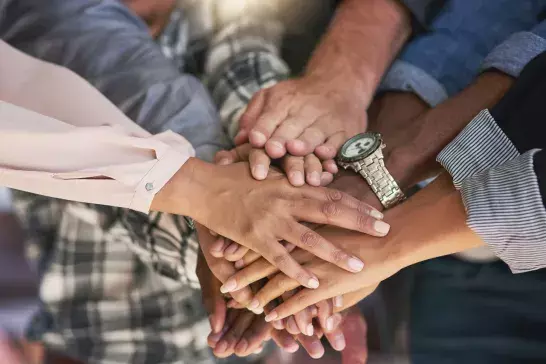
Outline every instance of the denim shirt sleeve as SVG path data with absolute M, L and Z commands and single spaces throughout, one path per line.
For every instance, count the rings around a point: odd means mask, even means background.
M 482 70 L 492 69 L 496 69 L 514 77 L 518 77 L 525 65 L 538 55 L 546 50 L 546 21 L 543 21 L 530 31 L 523 31 L 512 34 L 507 40 L 495 47 L 491 53 L 486 58 L 483 63 Z
M 544 7 L 529 0 L 514 1 L 508 0 L 453 0 L 439 14 L 430 27 L 430 32 L 417 36 L 408 44 L 385 77 L 379 90 L 389 90 L 414 92 L 430 105 L 434 106 L 465 88 L 480 72 L 485 57 L 499 44 L 515 33 L 528 30 L 535 26 L 539 15 Z
M 152 134 L 168 130 L 181 134 L 192 144 L 199 158 L 211 160 L 218 150 L 228 148 L 230 144 L 218 118 L 216 110 L 208 93 L 200 81 L 190 75 L 181 73 L 172 62 L 163 55 L 160 48 L 151 37 L 145 24 L 128 10 L 121 2 L 113 0 L 12 0 L 7 3 L 2 24 L 0 24 L 0 37 L 9 43 L 27 53 L 41 59 L 67 67 L 86 79 L 134 121 Z

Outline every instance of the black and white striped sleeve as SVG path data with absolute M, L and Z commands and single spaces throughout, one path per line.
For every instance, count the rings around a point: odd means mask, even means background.
M 491 111 L 485 110 L 475 117 L 459 135 L 440 153 L 437 159 L 452 176 L 456 188 L 460 190 L 467 213 L 467 223 L 511 269 L 516 274 L 546 267 L 546 151 L 546 124 L 543 120 L 546 114 L 546 103 L 542 100 L 546 90 L 546 54 L 544 53 L 528 64 L 514 85 L 500 102 Z

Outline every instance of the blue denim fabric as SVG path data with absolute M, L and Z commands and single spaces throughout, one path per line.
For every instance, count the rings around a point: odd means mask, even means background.
M 395 90 L 415 92 L 432 107 L 463 89 L 485 68 L 493 67 L 516 77 L 527 62 L 546 48 L 546 25 L 541 23 L 546 6 L 546 0 L 450 0 L 431 24 L 429 33 L 425 33 L 413 39 L 404 49 L 381 85 L 381 90 Z

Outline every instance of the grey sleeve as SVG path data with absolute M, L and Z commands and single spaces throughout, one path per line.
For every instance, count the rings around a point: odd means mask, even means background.
M 189 75 L 181 74 L 163 54 L 149 34 L 145 24 L 117 0 L 17 0 L 8 2 L 0 29 L 0 36 L 9 43 L 34 56 L 69 68 L 89 81 L 133 120 L 151 133 L 157 133 L 168 129 L 181 134 L 193 144 L 198 157 L 210 161 L 217 150 L 229 148 L 229 143 L 207 91 L 197 79 Z

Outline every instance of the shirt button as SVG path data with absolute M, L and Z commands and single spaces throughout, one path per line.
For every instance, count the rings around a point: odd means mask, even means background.
M 153 190 L 154 186 L 153 187 L 153 183 L 148 183 L 145 185 L 145 189 L 148 191 L 149 191 Z

